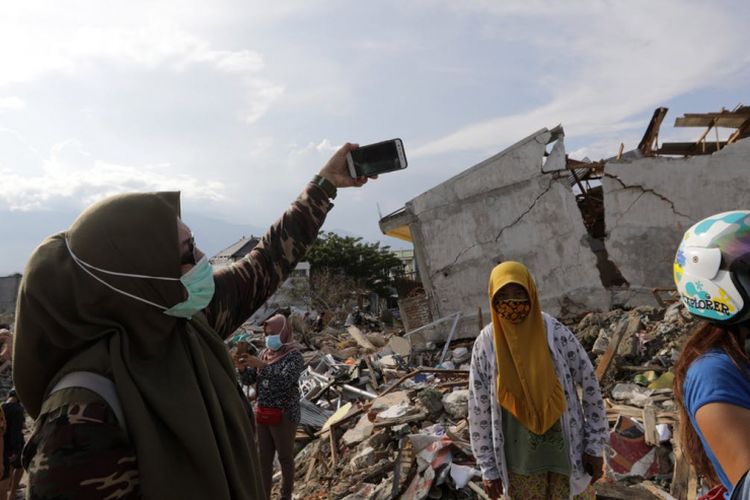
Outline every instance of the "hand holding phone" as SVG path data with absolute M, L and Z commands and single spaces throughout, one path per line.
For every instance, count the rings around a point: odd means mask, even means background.
M 373 144 L 362 146 L 349 152 L 346 157 L 347 164 L 351 178 L 370 177 L 374 177 L 380 174 L 407 168 L 407 163 L 402 140 L 398 138 L 394 139 Z
M 356 187 L 360 187 L 366 183 L 368 179 L 367 177 L 352 178 L 348 172 L 346 156 L 352 151 L 358 148 L 358 144 L 346 142 L 341 148 L 339 148 L 323 167 L 319 172 L 320 176 L 325 178 L 337 188 Z

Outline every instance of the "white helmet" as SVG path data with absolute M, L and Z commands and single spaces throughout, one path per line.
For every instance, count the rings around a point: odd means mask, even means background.
M 673 266 L 674 279 L 683 303 L 692 314 L 720 324 L 734 324 L 747 320 L 750 314 L 750 211 L 740 210 L 713 215 L 699 222 L 687 230 L 678 249 Z

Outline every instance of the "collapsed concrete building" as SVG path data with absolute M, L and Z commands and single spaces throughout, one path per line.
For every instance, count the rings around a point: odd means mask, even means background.
M 563 127 L 539 130 L 494 156 L 470 168 L 406 203 L 403 208 L 379 220 L 382 233 L 412 242 L 423 285 L 424 303 L 432 320 L 462 312 L 461 332 L 476 332 L 484 308 L 487 321 L 487 279 L 494 264 L 507 259 L 525 263 L 536 277 L 543 308 L 554 315 L 569 316 L 592 310 L 604 310 L 617 306 L 654 305 L 658 298 L 654 292 L 673 289 L 671 266 L 675 251 L 684 231 L 695 221 L 721 211 L 750 208 L 750 194 L 747 188 L 750 166 L 750 107 L 739 107 L 732 111 L 686 115 L 676 120 L 675 127 L 707 127 L 696 143 L 658 143 L 658 133 L 667 108 L 657 109 L 638 148 L 598 162 L 584 162 L 570 159 L 565 152 Z M 726 141 L 708 139 L 708 132 L 719 127 L 735 129 Z

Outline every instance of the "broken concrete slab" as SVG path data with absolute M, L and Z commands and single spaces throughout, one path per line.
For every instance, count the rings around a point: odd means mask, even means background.
M 407 403 L 402 403 L 392 406 L 377 413 L 377 421 L 396 419 L 417 412 L 415 408 L 411 406 L 409 402 L 405 402 Z
M 363 348 L 371 352 L 373 352 L 377 350 L 376 346 L 372 344 L 368 338 L 362 333 L 360 329 L 353 325 L 349 325 L 347 330 L 354 340 Z
M 750 200 L 746 187 L 748 158 L 750 158 L 750 139 L 743 139 L 714 154 L 684 158 L 650 157 L 607 161 L 603 180 L 607 233 L 606 244 L 610 258 L 616 262 L 621 272 L 630 284 L 631 291 L 642 291 L 642 302 L 653 304 L 649 296 L 652 287 L 674 287 L 671 266 L 677 247 L 686 229 L 696 222 L 713 214 L 746 206 Z
M 446 413 L 455 419 L 459 419 L 466 418 L 468 414 L 468 407 L 469 389 L 458 389 L 446 394 L 443 398 L 443 405 Z
M 443 394 L 439 391 L 433 388 L 427 388 L 417 393 L 417 398 L 420 402 L 428 411 L 430 418 L 437 418 L 443 411 L 443 404 L 442 402 Z
M 374 424 L 369 419 L 368 415 L 362 415 L 356 425 L 352 428 L 346 431 L 342 437 L 342 443 L 348 446 L 352 446 L 361 442 L 368 438 L 372 433 L 374 429 Z
M 355 469 L 362 469 L 372 465 L 376 463 L 378 459 L 377 455 L 374 449 L 368 446 L 364 448 L 355 455 L 351 460 L 350 464 L 351 468 Z
M 540 284 L 540 299 L 545 310 L 553 314 L 608 308 L 610 296 L 602 284 L 595 257 L 587 241 L 588 235 L 566 175 L 559 175 L 554 160 L 543 168 L 547 144 L 562 137 L 561 129 L 553 131 L 542 129 L 498 154 L 463 172 L 406 203 L 405 209 L 410 215 L 409 229 L 413 238 L 418 265 L 427 296 L 433 297 L 433 317 L 440 317 L 458 310 L 464 313 L 457 338 L 461 338 L 468 331 L 477 335 L 477 308 L 487 304 L 485 285 L 489 271 L 500 260 L 516 260 L 526 263 Z M 556 147 L 558 157 L 564 148 L 561 144 Z
M 370 408 L 370 412 L 376 414 L 395 406 L 408 406 L 410 403 L 410 398 L 407 391 L 395 391 L 374 399 Z
M 645 406 L 649 401 L 649 397 L 653 394 L 653 390 L 645 388 L 635 384 L 629 383 L 622 383 L 615 385 L 611 392 L 611 397 L 617 400 L 626 401 L 633 405 L 641 407 Z
M 411 354 L 412 346 L 410 340 L 407 338 L 396 336 L 392 336 L 388 342 L 388 346 L 390 347 L 393 352 L 403 357 L 409 356 L 410 352 Z

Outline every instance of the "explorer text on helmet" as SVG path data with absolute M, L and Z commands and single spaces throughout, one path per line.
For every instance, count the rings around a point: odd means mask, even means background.
M 747 320 L 750 314 L 750 211 L 740 210 L 717 214 L 700 221 L 687 230 L 678 249 L 673 266 L 674 279 L 683 304 L 693 314 L 719 324 L 734 324 Z

